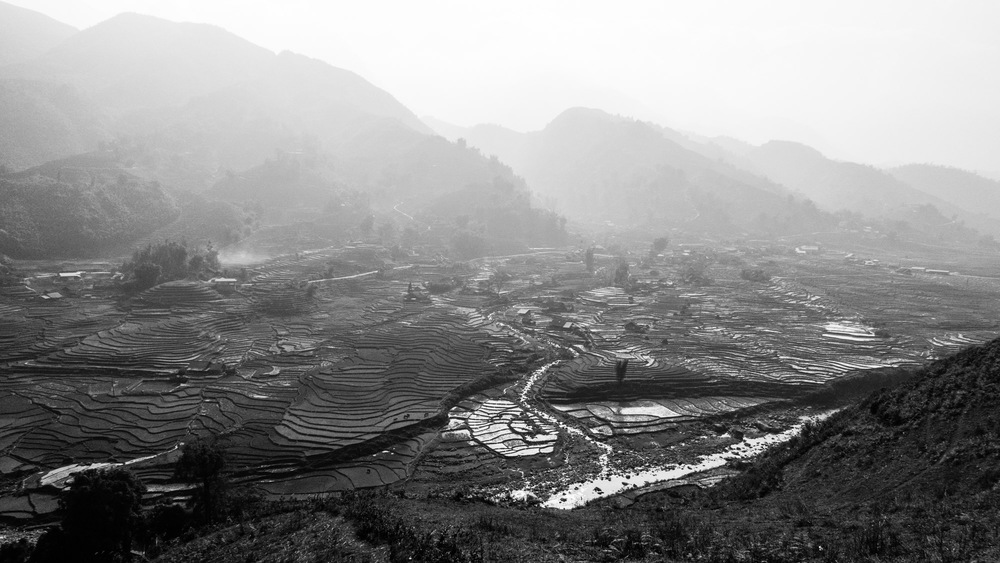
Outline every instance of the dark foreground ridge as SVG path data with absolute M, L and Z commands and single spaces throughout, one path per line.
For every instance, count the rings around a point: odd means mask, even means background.
M 177 529 L 146 555 L 159 554 L 155 561 L 563 561 L 990 561 L 999 557 L 1000 447 L 997 405 L 1000 400 L 1000 338 L 934 362 L 893 388 L 884 388 L 819 423 L 807 425 L 798 437 L 767 452 L 737 475 L 708 490 L 668 489 L 641 496 L 627 508 L 613 499 L 573 511 L 551 510 L 516 502 L 496 502 L 462 496 L 416 498 L 403 484 L 377 492 L 349 493 L 339 498 L 276 504 L 244 497 L 240 510 L 231 511 L 227 522 Z M 146 536 L 164 527 L 161 521 L 148 518 Z

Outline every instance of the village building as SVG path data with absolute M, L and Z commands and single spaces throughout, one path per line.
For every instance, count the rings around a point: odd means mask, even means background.
M 216 290 L 222 292 L 231 292 L 236 290 L 238 280 L 235 278 L 217 277 L 209 280 L 209 284 Z

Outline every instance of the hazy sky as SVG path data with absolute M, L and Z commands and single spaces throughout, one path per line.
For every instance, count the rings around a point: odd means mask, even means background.
M 273 51 L 292 50 L 356 71 L 393 94 L 420 116 L 429 115 L 463 126 L 488 121 L 520 130 L 539 129 L 565 108 L 582 104 L 708 135 L 725 134 L 759 143 L 775 137 L 813 144 L 831 156 L 879 164 L 931 162 L 1000 173 L 1000 0 L 803 1 L 592 1 L 512 0 L 484 2 L 470 0 L 340 1 L 301 0 L 8 0 L 83 29 L 126 10 L 175 20 L 214 23 Z

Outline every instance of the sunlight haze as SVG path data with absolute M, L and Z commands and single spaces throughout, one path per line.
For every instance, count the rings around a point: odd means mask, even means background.
M 805 142 L 833 157 L 884 165 L 908 162 L 930 162 L 989 172 L 1000 170 L 1000 113 L 995 102 L 1000 96 L 1000 39 L 995 32 L 1000 4 L 986 1 L 940 2 L 629 2 L 612 4 L 604 2 L 325 2 L 298 0 L 288 2 L 107 0 L 101 1 L 13 0 L 14 4 L 38 11 L 82 29 L 127 10 L 172 20 L 211 23 L 276 52 L 292 50 L 356 72 L 391 93 L 420 116 L 430 116 L 462 126 L 493 122 L 519 131 L 538 130 L 563 110 L 575 106 L 593 107 L 704 135 L 728 135 L 758 144 L 774 138 Z

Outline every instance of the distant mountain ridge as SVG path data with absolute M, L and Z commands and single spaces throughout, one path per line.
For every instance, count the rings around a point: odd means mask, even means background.
M 958 228 L 969 227 L 996 237 L 1000 232 L 1000 183 L 970 173 L 942 172 L 916 174 L 917 166 L 885 170 L 863 164 L 831 160 L 815 149 L 801 143 L 775 140 L 757 146 L 735 139 L 723 137 L 708 138 L 587 108 L 572 108 L 559 115 L 543 130 L 522 134 L 491 123 L 463 128 L 430 118 L 424 119 L 448 138 L 463 138 L 488 154 L 497 154 L 553 205 L 572 213 L 586 213 L 586 207 L 615 211 L 614 201 L 631 193 L 633 199 L 643 194 L 654 207 L 665 203 L 683 208 L 691 200 L 658 201 L 648 196 L 663 191 L 655 170 L 683 172 L 683 182 L 673 181 L 672 192 L 694 186 L 717 186 L 707 193 L 726 196 L 708 202 L 726 207 L 727 199 L 759 189 L 766 195 L 729 199 L 727 212 L 738 209 L 744 214 L 743 226 L 747 226 L 747 211 L 770 217 L 787 215 L 786 205 L 773 199 L 774 195 L 805 197 L 826 213 L 845 211 L 867 219 L 919 227 L 930 218 L 933 228 L 952 221 Z M 635 190 L 641 184 L 650 189 Z M 697 214 L 689 205 L 690 216 Z M 659 181 L 661 188 L 650 188 Z
M 259 226 L 258 218 L 274 221 L 333 221 L 345 232 L 362 218 L 332 212 L 345 194 L 358 194 L 391 232 L 394 220 L 413 224 L 413 214 L 441 226 L 435 240 L 448 242 L 458 224 L 463 257 L 472 258 L 490 249 L 548 245 L 565 239 L 564 219 L 531 207 L 528 187 L 503 163 L 438 136 L 393 96 L 354 73 L 289 51 L 275 54 L 213 25 L 174 22 L 127 12 L 72 35 L 37 57 L 0 67 L 0 145 L 0 175 L 27 169 L 32 176 L 7 187 L 18 198 L 0 202 L 0 227 L 15 233 L 4 240 L 13 255 L 41 257 L 64 251 L 56 244 L 38 239 L 48 231 L 43 215 L 24 212 L 23 197 L 31 187 L 84 200 L 104 195 L 92 185 L 62 181 L 63 173 L 74 175 L 79 167 L 93 178 L 107 168 L 142 185 L 157 185 L 184 204 L 173 206 L 179 221 L 147 222 L 151 229 L 99 227 L 98 237 L 77 236 L 81 245 L 65 247 L 79 253 L 112 252 L 137 240 L 192 229 L 191 237 L 232 243 Z M 85 227 L 86 217 L 58 207 L 59 197 L 47 212 L 65 215 L 67 233 Z M 221 226 L 213 230 L 207 209 L 218 210 Z M 460 207 L 443 205 L 453 194 L 465 203 Z M 109 166 L 73 165 L 108 158 Z M 54 171 L 55 180 L 40 180 L 41 169 Z
M 956 168 L 924 164 L 912 164 L 890 169 L 887 172 L 894 177 L 930 195 L 944 199 L 969 211 L 979 212 L 993 219 L 1000 220 L 1000 182 L 974 173 Z
M 745 153 L 744 158 L 766 176 L 801 193 L 814 201 L 821 207 L 828 210 L 845 209 L 869 217 L 880 217 L 906 221 L 913 217 L 915 207 L 929 204 L 937 208 L 944 217 L 953 217 L 978 230 L 1000 236 L 1000 206 L 992 209 L 997 216 L 984 214 L 983 199 L 976 205 L 974 198 L 956 199 L 951 191 L 943 186 L 936 186 L 933 181 L 921 182 L 919 186 L 905 180 L 916 180 L 918 175 L 885 171 L 872 166 L 829 159 L 812 147 L 789 141 L 770 141 Z
M 540 131 L 519 133 L 494 125 L 480 125 L 462 131 L 467 142 L 488 154 L 495 154 L 526 179 L 539 196 L 560 211 L 594 219 L 610 219 L 616 222 L 680 226 L 686 229 L 723 232 L 793 230 L 807 225 L 832 221 L 832 217 L 821 217 L 815 208 L 804 208 L 801 201 L 789 200 L 786 188 L 731 164 L 691 149 L 697 145 L 673 130 L 589 108 L 572 108 L 562 113 Z
M 498 178 L 524 191 L 530 187 L 547 207 L 583 218 L 627 224 L 664 225 L 706 233 L 791 235 L 832 228 L 843 222 L 832 214 L 842 210 L 903 225 L 916 222 L 970 227 L 1000 235 L 1000 212 L 992 184 L 963 179 L 967 194 L 960 197 L 941 187 L 941 175 L 915 174 L 902 167 L 892 174 L 870 166 L 831 160 L 806 145 L 775 140 L 758 147 L 732 139 L 710 139 L 588 108 L 569 108 L 540 131 L 521 133 L 491 124 L 462 129 L 430 118 L 426 120 L 451 139 L 463 138 L 476 155 L 454 150 L 398 100 L 356 74 L 289 51 L 276 54 L 212 25 L 173 22 L 140 14 L 122 14 L 77 33 L 47 22 L 55 33 L 70 34 L 32 59 L 17 58 L 0 69 L 0 166 L 16 170 L 96 149 L 113 150 L 130 173 L 167 185 L 203 193 L 231 173 L 253 169 L 269 159 L 290 155 L 323 160 L 324 182 L 339 183 L 372 194 L 385 205 L 404 200 L 417 207 L 470 185 L 491 186 Z M 492 154 L 511 168 L 488 163 Z
M 41 55 L 62 42 L 77 32 L 76 28 L 39 13 L 0 1 L 0 66 L 16 63 L 32 59 Z
M 214 26 L 203 24 L 177 23 L 150 16 L 124 13 L 76 33 L 37 59 L 0 69 L 0 76 L 66 82 L 74 85 L 103 105 L 118 109 L 184 104 L 192 97 L 206 94 L 233 83 L 246 80 L 260 72 L 275 54 Z
M 33 120 L 52 121 L 63 130 L 59 136 L 84 140 L 89 146 L 55 143 L 55 150 L 47 150 L 30 140 L 39 134 L 31 121 L 9 118 L 0 133 L 0 163 L 20 169 L 78 152 L 93 150 L 98 142 L 150 132 L 152 128 L 191 129 L 190 118 L 201 119 L 206 111 L 220 111 L 224 117 L 241 110 L 243 119 L 263 120 L 265 130 L 274 122 L 288 135 L 302 134 L 326 137 L 330 129 L 377 119 L 397 120 L 404 127 L 425 135 L 432 131 L 392 96 L 356 74 L 304 56 L 284 52 L 277 55 L 220 28 L 205 24 L 177 23 L 150 16 L 126 13 L 70 35 L 37 57 L 0 67 L 0 105 L 33 115 Z M 68 119 L 45 101 L 45 85 L 26 90 L 23 84 L 57 84 L 71 89 L 89 113 L 82 119 Z M 77 121 L 103 122 L 103 130 L 87 130 Z M 236 160 L 228 166 L 260 162 L 257 153 L 250 159 Z M 289 147 L 270 139 L 266 152 Z

